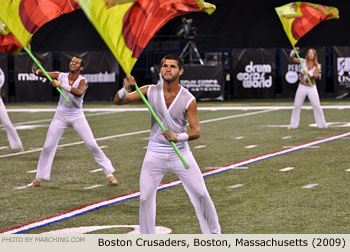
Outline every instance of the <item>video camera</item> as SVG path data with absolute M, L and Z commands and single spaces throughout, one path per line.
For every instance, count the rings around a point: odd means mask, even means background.
M 189 40 L 193 40 L 196 38 L 197 34 L 197 28 L 192 25 L 193 21 L 193 19 L 182 18 L 182 24 L 180 29 L 177 35 L 184 38 L 185 39 Z

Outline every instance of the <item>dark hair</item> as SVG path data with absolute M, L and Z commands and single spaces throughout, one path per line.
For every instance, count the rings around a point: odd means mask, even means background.
M 175 54 L 169 54 L 165 56 L 164 57 L 161 62 L 161 67 L 163 64 L 164 60 L 168 59 L 169 60 L 176 60 L 178 64 L 180 70 L 181 69 L 182 69 L 184 64 L 183 60 L 178 56 Z
M 81 61 L 81 66 L 84 67 L 83 58 L 79 56 L 74 56 L 73 55 L 72 60 L 74 57 L 80 59 Z

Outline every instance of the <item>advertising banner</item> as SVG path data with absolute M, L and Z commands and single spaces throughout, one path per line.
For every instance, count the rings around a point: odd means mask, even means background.
M 294 98 L 297 89 L 301 78 L 302 67 L 300 64 L 292 62 L 290 58 L 290 53 L 292 49 L 282 48 L 281 51 L 281 72 L 282 94 L 283 98 Z M 326 69 L 325 71 L 326 64 L 326 48 L 322 47 L 323 48 L 315 48 L 317 53 L 318 62 L 320 65 L 320 70 L 319 77 L 320 78 L 316 79 L 316 84 L 318 91 L 320 97 L 326 97 Z M 308 48 L 300 48 L 300 54 L 299 52 L 300 57 L 305 59 Z
M 66 52 L 61 52 L 60 71 L 63 72 L 69 72 L 69 63 L 73 56 L 80 56 L 83 60 L 84 68 L 80 75 L 84 76 L 87 80 L 88 84 L 88 88 L 84 98 L 84 100 L 91 101 L 112 101 L 116 92 L 120 88 L 119 85 L 120 74 L 119 69 L 119 65 L 113 55 L 108 51 L 91 51 L 82 53 Z
M 246 49 L 232 49 L 232 58 L 234 94 L 236 98 L 274 98 L 276 86 L 275 79 L 276 66 L 275 65 L 275 49 L 251 48 Z
M 184 72 L 180 79 L 180 84 L 191 92 L 195 96 L 197 100 L 224 100 L 224 69 L 223 65 L 190 65 L 184 65 Z M 158 83 L 159 79 L 160 65 L 156 65 L 151 68 L 152 75 L 152 79 L 153 83 Z
M 14 57 L 15 86 L 15 96 L 17 102 L 22 102 L 51 101 L 53 96 L 53 92 L 57 92 L 49 83 L 49 82 L 46 78 L 37 76 L 32 73 L 32 67 L 33 61 L 27 53 L 21 52 L 19 55 Z M 34 56 L 40 61 L 45 70 L 49 71 L 49 72 L 53 70 L 53 58 L 51 52 L 39 53 L 33 52 Z
M 9 93 L 8 80 L 8 57 L 7 53 L 0 53 L 0 87 L 1 91 L 0 95 L 5 102 L 9 101 L 8 100 Z
M 333 62 L 333 76 L 334 90 L 336 95 L 338 95 L 345 92 L 350 92 L 350 47 L 341 47 L 335 46 L 332 48 Z

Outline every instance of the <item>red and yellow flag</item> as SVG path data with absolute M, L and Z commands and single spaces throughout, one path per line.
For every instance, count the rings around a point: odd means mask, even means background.
M 16 55 L 22 50 L 22 47 L 18 41 L 13 35 L 14 34 L 9 33 L 8 35 L 0 34 L 0 52 L 5 52 L 10 53 Z
M 4 0 L 0 0 L 0 18 L 7 28 L 22 46 L 22 47 L 27 46 L 34 33 L 42 26 L 46 23 L 58 17 L 63 14 L 68 13 L 80 8 L 76 0 Z M 5 41 L 7 36 L 0 38 L 0 46 L 2 46 Z
M 215 6 L 202 0 L 78 0 L 81 7 L 89 19 L 98 31 L 116 58 L 126 74 L 130 74 L 133 67 L 141 53 L 148 43 L 159 29 L 168 21 L 173 18 L 187 13 L 194 12 L 204 11 L 210 14 L 214 12 L 216 8 Z
M 288 38 L 293 46 L 298 42 L 298 40 L 318 24 L 323 21 L 336 18 L 339 19 L 339 12 L 337 8 L 323 5 L 304 2 L 294 2 L 275 8 Z
M 9 31 L 4 23 L 0 20 L 0 52 L 7 52 L 16 55 L 21 51 L 22 47 L 15 37 Z

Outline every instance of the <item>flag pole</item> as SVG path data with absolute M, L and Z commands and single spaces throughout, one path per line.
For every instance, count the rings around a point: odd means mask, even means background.
M 303 64 L 302 63 L 301 59 L 294 45 L 292 45 L 293 47 L 294 52 L 295 52 L 300 64 L 301 65 L 304 72 L 305 74 L 305 70 L 307 69 L 305 69 Z M 309 76 L 309 75 L 306 74 L 307 78 L 308 81 L 311 87 L 313 86 L 313 85 Z
M 43 72 L 48 80 L 51 81 L 52 81 L 52 78 L 50 76 L 46 71 L 35 57 L 27 47 L 25 45 L 24 49 L 37 65 Z M 69 100 L 64 94 L 59 87 L 56 87 L 56 88 L 58 91 L 63 97 L 66 101 L 67 103 L 71 102 Z
M 137 87 L 137 83 L 135 86 L 136 90 L 147 107 L 151 113 L 153 117 L 156 121 L 160 128 L 161 128 L 162 132 L 165 132 L 166 130 L 157 116 L 153 109 L 150 105 L 145 97 L 142 93 L 138 86 Z M 184 159 L 174 142 L 175 141 L 169 141 L 170 143 L 181 160 L 186 169 L 190 168 L 189 167 L 189 166 L 185 160 Z

